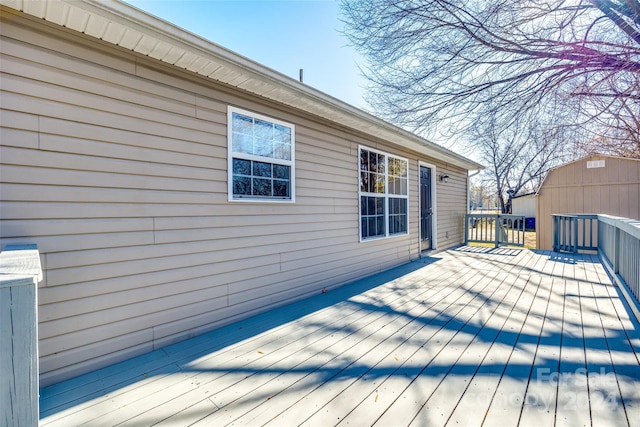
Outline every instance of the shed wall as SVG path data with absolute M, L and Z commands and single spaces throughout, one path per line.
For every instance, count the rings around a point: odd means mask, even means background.
M 552 214 L 588 213 L 612 215 L 636 219 L 640 219 L 640 160 L 601 156 L 592 156 L 551 170 L 545 179 L 539 191 L 538 199 L 537 230 L 537 242 L 540 249 L 551 250 L 553 245 L 553 233 Z M 587 167 L 587 162 L 604 161 L 604 167 Z
M 512 199 L 512 214 L 517 215 L 522 215 L 528 218 L 535 218 L 536 214 L 536 200 L 535 195 L 529 195 L 527 196 L 518 197 Z
M 462 243 L 467 184 L 466 171 L 322 120 L 240 93 L 202 78 L 74 32 L 3 11 L 1 72 L 2 88 L 0 244 L 37 243 L 42 255 L 44 279 L 39 288 L 39 336 L 41 385 L 47 385 L 182 340 L 256 313 L 412 260 L 419 256 L 418 161 L 436 164 L 437 172 L 450 175 L 449 184 L 437 183 L 438 245 L 441 249 Z M 228 104 L 296 124 L 296 204 L 230 203 L 227 199 L 227 110 Z M 410 159 L 410 235 L 360 243 L 358 225 L 358 148 L 360 144 Z

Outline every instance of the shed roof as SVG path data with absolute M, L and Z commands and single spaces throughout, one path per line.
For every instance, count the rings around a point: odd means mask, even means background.
M 602 154 L 597 153 L 593 153 L 584 157 L 571 161 L 565 163 L 557 166 L 548 170 L 545 176 L 540 185 L 535 193 L 537 195 L 539 194 L 547 179 L 552 172 L 559 169 L 578 162 L 583 162 L 593 158 L 608 158 L 615 159 L 626 160 L 634 162 L 640 162 L 640 159 L 625 157 Z
M 332 121 L 336 123 L 370 135 L 383 138 L 405 147 L 468 170 L 484 169 L 483 166 L 465 157 L 378 118 L 353 106 L 196 35 L 121 1 L 81 0 L 37 1 L 23 0 L 0 0 L 0 4 L 49 22 L 54 23 L 149 57 L 153 58 L 224 84 Z

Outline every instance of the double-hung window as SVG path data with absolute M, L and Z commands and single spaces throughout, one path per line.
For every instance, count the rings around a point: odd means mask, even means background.
M 366 240 L 408 234 L 408 160 L 390 155 L 376 150 L 360 147 L 359 152 L 359 186 L 360 220 L 360 240 Z
M 230 201 L 274 201 L 291 202 L 295 201 L 295 130 L 294 125 L 229 106 L 228 115 L 229 160 L 228 158 L 229 187 L 228 192 Z

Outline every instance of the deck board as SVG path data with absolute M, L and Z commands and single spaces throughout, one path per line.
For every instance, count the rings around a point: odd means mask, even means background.
M 463 247 L 425 258 L 309 299 L 264 313 L 157 351 L 42 389 L 41 396 L 41 426 L 98 425 L 269 425 L 494 426 L 527 426 L 632 425 L 640 416 L 640 327 L 595 255 L 563 255 L 546 251 Z

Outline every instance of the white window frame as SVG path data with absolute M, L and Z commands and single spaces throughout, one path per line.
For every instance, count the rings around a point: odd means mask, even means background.
M 295 125 L 270 117 L 250 111 L 231 106 L 228 106 L 227 121 L 227 140 L 228 162 L 228 202 L 254 203 L 295 203 Z M 291 147 L 290 160 L 285 160 L 245 153 L 238 153 L 233 151 L 233 114 L 235 113 L 279 125 L 289 128 L 291 132 Z M 233 158 L 290 166 L 290 172 L 289 182 L 290 188 L 289 198 L 251 196 L 247 197 L 234 197 L 233 188 Z
M 357 157 L 358 187 L 358 226 L 359 242 L 364 242 L 377 241 L 383 239 L 387 239 L 399 237 L 407 237 L 410 233 L 410 199 L 409 195 L 410 169 L 410 163 L 407 158 L 389 153 L 363 145 L 359 145 Z M 360 163 L 362 150 L 376 153 L 385 156 L 385 193 L 378 193 L 362 192 L 362 186 L 361 167 Z M 385 213 L 384 215 L 385 227 L 385 235 L 381 236 L 369 237 L 363 238 L 362 227 L 362 196 L 369 197 L 383 197 Z M 389 157 L 400 160 L 405 162 L 407 166 L 407 194 L 403 195 L 389 193 Z M 406 232 L 400 233 L 389 234 L 389 198 L 401 198 L 406 199 L 407 211 L 406 217 L 407 223 L 407 227 Z

